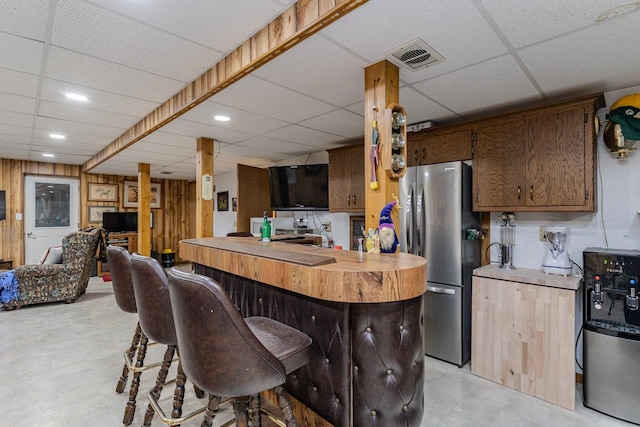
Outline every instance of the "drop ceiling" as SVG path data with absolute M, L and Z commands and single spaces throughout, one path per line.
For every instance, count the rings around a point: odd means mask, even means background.
M 90 171 L 97 174 L 136 175 L 138 163 L 150 163 L 153 178 L 195 179 L 195 139 L 205 137 L 215 139 L 215 174 L 235 171 L 237 162 L 263 168 L 284 160 L 344 145 L 364 134 L 364 67 L 384 59 L 389 51 L 420 38 L 446 60 L 418 71 L 400 68 L 400 103 L 406 108 L 410 124 L 427 120 L 444 124 L 547 101 L 640 85 L 640 50 L 633 48 L 640 37 L 640 12 L 635 2 L 608 0 L 533 1 L 529 0 L 371 0 L 162 128 Z M 293 4 L 284 0 L 24 0 L 0 1 L 0 158 L 82 164 Z M 67 91 L 88 96 L 87 102 L 70 101 L 63 96 Z M 216 122 L 212 116 L 219 114 L 231 117 L 229 122 Z M 50 133 L 64 134 L 65 140 L 52 140 Z M 55 154 L 54 158 L 41 157 L 43 153 Z

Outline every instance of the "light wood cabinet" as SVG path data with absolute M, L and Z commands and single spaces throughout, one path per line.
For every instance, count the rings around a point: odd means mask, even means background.
M 576 330 L 575 319 L 576 295 L 581 280 L 574 277 L 548 276 L 540 271 L 524 269 L 505 271 L 493 265 L 474 270 L 472 293 L 472 329 L 471 370 L 474 374 L 571 410 L 575 410 L 575 348 Z M 499 275 L 510 276 L 504 280 L 496 279 Z M 481 277 L 476 274 L 488 275 L 494 277 Z
M 451 126 L 441 129 L 428 129 L 413 133 L 409 133 L 407 137 L 408 141 L 407 162 L 408 166 L 414 166 L 455 161 L 469 160 L 472 159 L 472 130 L 469 126 L 461 125 L 456 126 Z
M 603 103 L 602 95 L 587 98 L 492 119 L 480 124 L 473 129 L 473 166 L 474 170 L 473 187 L 473 202 L 475 211 L 594 211 L 596 135 L 594 116 Z
M 364 211 L 365 207 L 364 158 L 364 146 L 360 145 L 349 146 L 328 150 L 329 156 L 329 208 L 331 212 L 354 212 L 359 213 Z

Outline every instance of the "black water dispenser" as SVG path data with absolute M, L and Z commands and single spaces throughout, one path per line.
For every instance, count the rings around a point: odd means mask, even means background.
M 585 287 L 583 352 L 584 356 L 584 405 L 601 412 L 640 425 L 640 343 L 640 315 L 639 304 L 640 250 L 621 250 L 597 248 L 587 248 L 583 253 L 583 278 Z

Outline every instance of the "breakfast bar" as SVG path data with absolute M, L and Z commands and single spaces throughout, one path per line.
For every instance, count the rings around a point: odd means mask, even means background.
M 361 259 L 356 252 L 277 242 L 262 242 L 252 237 L 182 239 L 179 248 L 180 257 L 194 263 L 196 272 L 216 279 L 227 291 L 244 316 L 260 315 L 272 318 L 303 331 L 313 339 L 311 362 L 287 377 L 286 388 L 295 404 L 294 412 L 301 424 L 324 426 L 359 426 L 370 425 L 419 426 L 423 417 L 424 356 L 422 296 L 426 289 L 426 262 L 424 258 L 404 253 L 388 254 L 365 254 Z

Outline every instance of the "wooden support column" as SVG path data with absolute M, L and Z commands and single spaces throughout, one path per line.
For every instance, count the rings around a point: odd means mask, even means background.
M 196 170 L 196 238 L 207 237 L 213 237 L 213 232 L 214 220 L 213 215 L 214 203 L 213 198 L 206 200 L 203 199 L 202 188 L 203 187 L 202 178 L 205 174 L 211 175 L 213 178 L 214 172 L 214 161 L 213 152 L 214 140 L 202 137 L 197 139 Z
M 144 256 L 151 256 L 151 241 L 150 218 L 151 207 L 150 206 L 151 197 L 150 174 L 150 164 L 146 163 L 139 163 L 138 166 L 138 245 L 137 252 Z
M 390 165 L 382 165 L 382 160 L 388 157 L 381 154 L 384 149 L 389 150 L 390 140 L 383 140 L 385 126 L 392 126 L 384 122 L 384 112 L 387 106 L 392 103 L 399 104 L 399 70 L 397 66 L 385 60 L 365 68 L 365 175 L 365 228 L 375 228 L 379 226 L 380 212 L 385 205 L 393 200 L 392 194 L 398 196 L 399 190 L 399 181 L 388 176 L 384 168 L 390 169 Z M 380 163 L 376 170 L 377 174 L 378 188 L 374 190 L 370 188 L 372 172 L 372 163 L 370 157 L 372 142 L 373 121 L 377 119 L 380 136 L 378 144 L 382 144 L 380 148 Z M 398 209 L 393 209 L 392 214 L 392 219 L 395 225 L 398 226 Z M 379 110 L 374 114 L 374 105 Z

